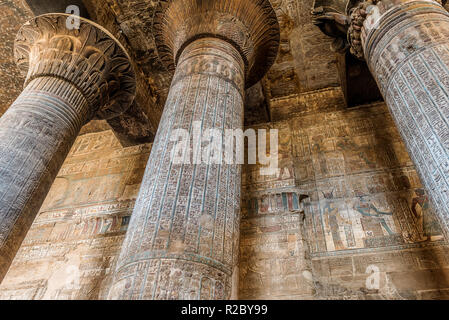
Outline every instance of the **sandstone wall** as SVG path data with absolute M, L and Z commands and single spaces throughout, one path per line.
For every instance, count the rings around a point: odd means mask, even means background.
M 243 299 L 342 299 L 347 298 L 406 299 L 449 298 L 449 254 L 441 229 L 432 212 L 419 180 L 385 105 L 378 104 L 345 110 L 340 89 L 327 89 L 271 101 L 274 123 L 257 128 L 279 129 L 280 150 L 279 175 L 261 177 L 258 165 L 244 167 L 241 239 L 239 297 Z M 0 299 L 101 299 L 106 297 L 115 263 L 140 184 L 150 149 L 149 144 L 123 149 L 111 131 L 84 134 L 78 138 L 53 187 L 0 289 Z M 379 289 L 366 288 L 367 271 L 379 271 Z M 301 203 L 301 195 L 311 196 Z
M 329 89 L 272 101 L 273 118 L 279 120 L 270 127 L 278 129 L 281 142 L 280 174 L 276 177 L 261 177 L 257 166 L 247 166 L 244 181 L 245 193 L 241 236 L 240 299 L 296 299 L 300 298 L 321 299 L 414 299 L 449 298 L 449 255 L 440 225 L 433 213 L 418 177 L 386 106 L 382 103 L 351 109 L 344 109 L 340 89 Z M 302 193 L 311 196 L 300 205 L 299 200 Z M 379 280 L 377 287 L 373 276 Z

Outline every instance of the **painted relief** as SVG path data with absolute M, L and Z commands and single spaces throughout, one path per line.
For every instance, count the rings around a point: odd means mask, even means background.
M 336 89 L 273 102 L 272 108 L 302 108 L 302 114 L 272 125 L 280 130 L 280 139 L 287 142 L 279 150 L 281 172 L 288 169 L 289 175 L 266 178 L 257 176 L 257 166 L 248 166 L 244 169 L 240 256 L 240 298 L 253 299 L 291 298 L 301 299 L 364 299 L 369 296 L 379 299 L 414 299 L 445 295 L 435 291 L 441 281 L 426 273 L 425 268 L 441 268 L 449 263 L 444 254 L 445 244 L 440 225 L 436 219 L 420 180 L 385 104 L 381 103 L 354 109 L 346 109 Z M 380 289 L 376 291 L 363 290 L 368 276 L 366 272 L 370 265 L 376 265 L 381 272 Z M 417 279 L 425 291 L 417 292 L 407 279 Z
M 443 240 L 442 231 L 429 205 L 429 201 L 416 174 L 399 135 L 394 130 L 394 125 L 384 106 L 380 104 L 365 109 L 361 114 L 356 111 L 334 112 L 325 116 L 329 118 L 325 127 L 318 117 L 307 116 L 292 121 L 293 152 L 294 162 L 299 164 L 310 163 L 314 174 L 301 175 L 301 168 L 296 168 L 295 172 L 299 172 L 296 186 L 302 190 L 308 190 L 312 200 L 306 203 L 306 229 L 312 253 L 329 253 L 346 250 L 382 248 Z M 381 116 L 385 118 L 380 123 Z

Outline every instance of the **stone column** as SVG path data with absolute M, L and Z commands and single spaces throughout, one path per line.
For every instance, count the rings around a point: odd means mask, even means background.
M 382 0 L 367 6 L 361 5 L 352 12 L 353 31 L 350 35 L 351 42 L 357 41 L 357 34 L 360 34 L 360 46 L 370 69 L 375 78 L 408 149 L 409 153 L 432 200 L 434 206 L 444 225 L 449 229 L 449 14 L 438 2 L 421 0 Z M 358 26 L 361 30 L 357 31 Z
M 15 54 L 18 65 L 27 75 L 23 92 L 0 119 L 0 281 L 2 280 L 23 240 L 82 126 L 94 117 L 109 118 L 121 113 L 131 104 L 135 92 L 134 74 L 125 51 L 117 41 L 103 28 L 87 20 L 81 19 L 79 29 L 66 29 L 67 14 L 50 14 L 37 17 L 23 26 L 16 39 Z
M 174 0 L 161 2 L 155 14 L 154 31 L 160 57 L 170 71 L 174 71 L 174 77 L 140 191 L 118 262 L 114 282 L 109 295 L 110 299 L 229 299 L 231 295 L 233 274 L 237 268 L 240 213 L 241 167 L 237 164 L 225 164 L 223 160 L 207 162 L 214 156 L 204 151 L 211 142 L 220 144 L 226 129 L 243 129 L 244 89 L 258 81 L 265 73 L 276 58 L 279 43 L 279 28 L 276 17 L 269 1 L 243 0 L 228 0 L 204 1 Z M 172 152 L 177 149 L 180 128 L 186 133 L 190 152 L 185 153 L 184 163 L 172 162 Z M 199 143 L 195 142 L 198 137 L 204 137 L 208 129 L 217 129 L 218 136 Z
M 449 13 L 441 6 L 447 1 L 419 0 L 371 0 L 365 1 L 317 0 L 322 6 L 316 5 L 314 12 L 317 24 L 326 34 L 339 38 L 341 43 L 343 39 L 347 38 L 351 53 L 361 59 L 365 59 L 391 112 L 424 185 L 441 220 L 449 233 Z

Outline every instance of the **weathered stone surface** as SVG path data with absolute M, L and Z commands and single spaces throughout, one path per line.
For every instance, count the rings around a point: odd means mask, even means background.
M 336 88 L 302 96 L 272 102 L 277 109 L 284 105 L 297 112 L 288 119 L 259 128 L 278 128 L 283 141 L 280 153 L 282 171 L 279 177 L 262 178 L 258 174 L 258 167 L 244 166 L 243 173 L 240 271 L 240 299 L 447 299 L 449 295 L 442 278 L 436 278 L 431 274 L 439 274 L 449 267 L 448 246 L 442 240 L 439 226 L 426 199 L 415 193 L 423 187 L 385 105 L 381 104 L 345 110 L 342 93 Z M 23 298 L 28 299 L 105 299 L 108 294 L 117 257 L 138 192 L 149 153 L 149 145 L 123 149 L 110 130 L 78 137 L 41 210 L 0 288 L 0 298 L 5 299 Z M 394 244 L 384 228 L 380 238 L 374 237 L 375 224 L 360 224 L 364 216 L 355 207 L 347 206 L 341 209 L 340 203 L 352 203 L 362 193 L 377 207 L 393 211 L 393 222 L 386 220 L 403 244 Z M 333 226 L 325 216 L 337 213 L 328 210 L 323 192 L 330 192 L 335 184 L 339 186 L 329 208 L 338 208 L 338 214 L 353 222 L 350 228 L 362 244 L 357 250 L 349 246 L 344 237 L 346 225 L 339 220 Z M 379 292 L 365 290 L 368 276 L 366 270 L 369 265 L 379 266 L 381 280 Z M 321 230 L 339 230 L 344 246 L 342 250 L 323 249 L 335 247 L 333 236 Z M 302 209 L 297 202 L 300 194 L 310 192 L 314 197 Z M 334 147 L 345 139 L 357 145 L 353 147 Z M 415 238 L 407 236 L 408 230 L 425 230 L 415 232 Z M 420 233 L 431 239 L 426 241 L 419 240 Z M 403 206 L 392 206 L 399 201 Z M 305 220 L 300 214 L 305 210 Z
M 80 28 L 67 29 L 67 19 L 71 19 L 69 14 L 47 14 L 35 18 L 25 24 L 20 30 L 16 38 L 15 49 L 16 62 L 20 70 L 26 75 L 25 86 L 34 79 L 45 76 L 63 79 L 72 84 L 81 92 L 91 107 L 88 118 L 109 119 L 121 114 L 129 108 L 134 99 L 136 90 L 135 75 L 128 55 L 120 43 L 104 28 L 84 18 L 80 18 Z
M 281 49 L 277 60 L 268 74 L 265 92 L 269 97 L 279 98 L 300 92 L 321 89 L 331 86 L 339 86 L 339 81 L 335 56 L 330 49 L 331 38 L 322 34 L 313 24 L 310 12 L 313 5 L 313 0 L 298 1 L 294 0 L 271 0 L 272 5 L 276 12 L 281 28 Z M 83 0 L 91 19 L 108 29 L 126 48 L 131 56 L 136 69 L 140 69 L 142 73 L 137 73 L 137 93 L 136 98 L 148 117 L 152 132 L 156 131 L 168 93 L 172 75 L 168 74 L 158 58 L 152 30 L 152 19 L 157 1 L 135 0 L 124 1 L 110 0 Z M 5 14 L 9 10 L 28 10 L 21 0 L 12 0 L 5 3 Z M 31 17 L 31 15 L 24 19 L 8 19 L 8 26 L 18 29 L 23 21 Z M 8 67 L 7 74 L 16 72 L 12 62 Z M 20 81 L 10 77 L 19 86 Z M 9 54 L 6 46 L 3 54 Z M 253 117 L 257 116 L 258 112 L 254 112 Z M 6 102 L 5 108 L 11 104 Z M 7 17 L 19 16 L 15 14 Z M 4 36 L 9 36 L 5 31 Z M 15 35 L 15 31 L 9 35 Z
M 443 234 L 444 229 L 437 219 L 393 119 L 384 103 L 365 105 L 347 111 L 338 79 L 334 53 L 329 49 L 332 40 L 314 26 L 310 12 L 314 1 L 272 0 L 281 29 L 280 53 L 268 76 L 246 93 L 246 108 L 245 123 L 251 125 L 268 116 L 257 117 L 265 95 L 271 122 L 254 127 L 280 130 L 280 175 L 260 177 L 259 166 L 243 166 L 239 271 L 238 280 L 239 294 L 232 297 L 252 299 L 449 299 L 448 272 L 449 267 L 448 246 Z M 0 299 L 106 299 L 114 282 L 113 274 L 149 155 L 149 144 L 123 149 L 105 121 L 91 121 L 91 125 L 83 127 L 51 190 L 0 288 Z M 149 106 L 165 102 L 172 77 L 157 59 L 151 21 L 157 1 L 132 0 L 128 1 L 100 0 L 90 1 L 89 12 L 130 50 L 133 63 L 141 69 L 137 92 L 145 92 L 146 84 L 151 89 L 139 99 Z M 16 0 L 1 3 L 0 20 L 2 27 L 0 49 L 2 84 L 0 92 L 4 109 L 19 95 L 23 81 L 14 66 L 12 56 L 12 37 L 29 12 Z M 172 260 L 165 259 L 160 275 L 159 298 L 169 296 L 163 289 L 164 283 L 194 288 L 200 283 L 180 284 L 173 280 L 182 271 Z M 176 213 L 183 208 L 179 204 L 192 185 L 180 183 L 178 203 L 173 201 L 172 187 L 167 191 L 161 217 L 170 216 L 170 206 L 176 204 Z M 187 277 L 190 271 L 230 279 L 227 275 L 217 273 L 214 267 L 190 266 L 184 263 Z M 373 267 L 379 268 L 380 289 L 369 289 L 367 285 Z M 157 239 L 169 242 L 164 228 L 169 220 L 160 220 Z M 202 228 L 200 252 L 210 241 L 209 229 Z M 148 284 L 157 271 L 145 261 L 136 268 L 148 269 Z M 181 171 L 162 172 L 172 181 L 185 181 L 179 178 Z M 214 283 L 205 278 L 203 294 L 204 299 Z M 200 107 L 218 111 L 218 104 L 197 103 Z M 201 223 L 189 219 L 190 229 L 198 230 Z M 202 179 L 192 190 L 200 193 L 205 183 Z M 212 89 L 206 94 L 203 90 L 197 98 L 204 102 Z M 195 177 L 206 177 L 199 166 Z M 212 80 L 216 87 L 225 88 L 219 80 Z M 193 101 L 194 97 L 185 95 L 178 99 Z M 228 207 L 227 216 L 239 214 Z M 238 225 L 228 218 L 229 229 Z M 217 171 L 207 180 L 216 182 Z M 215 191 L 206 187 L 206 197 Z M 178 230 L 182 216 L 173 225 Z M 213 244 L 223 243 L 214 235 Z M 157 119 L 157 111 L 147 115 Z M 215 205 L 205 201 L 205 209 Z M 177 122 L 182 116 L 171 114 Z M 204 227 L 212 225 L 205 218 Z M 218 201 L 217 208 L 226 207 Z
M 90 18 L 82 0 L 60 0 L 56 1 L 48 0 L 24 0 L 31 10 L 36 17 L 43 14 L 52 13 L 66 13 L 67 9 L 70 6 L 74 7 L 74 6 L 78 7 L 79 15 L 83 17 L 88 19 Z
M 160 1 L 154 16 L 153 30 L 160 58 L 169 71 L 175 72 L 167 102 L 140 192 L 118 263 L 115 281 L 110 293 L 110 299 L 227 299 L 231 297 L 232 283 L 236 270 L 238 252 L 241 169 L 239 164 L 225 164 L 220 154 L 219 163 L 211 162 L 211 154 L 204 159 L 202 138 L 194 135 L 203 136 L 207 130 L 217 129 L 222 139 L 227 129 L 242 129 L 243 123 L 244 88 L 258 82 L 276 59 L 279 42 L 279 28 L 275 13 L 268 1 L 242 1 L 236 0 L 199 2 L 186 0 Z M 173 136 L 178 129 L 184 129 L 188 134 L 188 144 L 193 143 L 193 152 L 183 153 L 184 163 L 173 163 L 173 153 L 178 151 Z M 210 144 L 223 144 L 211 137 Z
M 140 144 L 153 141 L 162 113 L 163 105 L 155 91 L 153 81 L 150 77 L 155 77 L 154 69 L 150 72 L 144 62 L 141 62 L 141 52 L 136 50 L 134 43 L 136 35 L 131 33 L 133 30 L 128 28 L 121 23 L 121 18 L 120 13 L 115 11 L 115 8 L 111 8 L 108 4 L 97 1 L 83 1 L 92 20 L 103 26 L 115 36 L 130 54 L 132 64 L 136 74 L 136 94 L 134 102 L 128 110 L 124 113 L 115 118 L 108 120 L 108 124 L 113 128 L 114 132 L 124 146 Z
M 24 77 L 20 73 L 14 60 L 14 43 L 15 37 L 21 26 L 32 17 L 32 13 L 26 5 L 20 1 L 2 1 L 0 4 L 0 25 L 1 29 L 0 38 L 0 114 L 3 114 L 20 94 L 23 88 Z
M 278 54 L 280 36 L 277 18 L 269 1 L 244 1 L 238 0 L 210 1 L 203 3 L 191 0 L 164 0 L 160 2 L 155 14 L 155 20 L 153 24 L 153 30 L 158 51 L 159 57 L 169 71 L 173 71 L 184 48 L 191 42 L 199 38 L 212 35 L 224 39 L 232 44 L 239 52 L 245 62 L 245 86 L 249 88 L 258 82 L 265 74 L 275 61 Z
M 64 81 L 48 77 L 41 77 L 30 82 L 25 90 L 2 117 L 0 121 L 1 152 L 0 169 L 1 208 L 0 213 L 0 280 L 3 278 L 42 203 L 82 125 L 87 119 L 90 110 L 88 102 L 75 87 Z
M 281 48 L 277 60 L 268 73 L 267 78 L 266 94 L 277 98 L 297 93 L 298 90 L 302 92 L 320 89 L 330 86 L 338 86 L 339 82 L 335 56 L 330 49 L 332 39 L 324 35 L 313 24 L 310 13 L 314 0 L 299 1 L 295 0 L 272 0 L 271 3 L 276 13 L 281 29 Z M 163 106 L 167 97 L 171 79 L 171 75 L 167 73 L 164 67 L 158 59 L 156 47 L 153 36 L 152 19 L 158 1 L 133 0 L 129 1 L 105 0 L 85 1 L 92 18 L 104 25 L 111 24 L 112 19 L 117 21 L 132 50 L 133 57 L 144 73 L 150 86 L 150 91 L 156 98 L 159 106 Z
M 170 136 L 174 129 L 182 128 L 194 134 L 193 121 L 199 121 L 202 128 L 217 128 L 221 130 L 243 127 L 243 88 L 244 84 L 243 63 L 239 53 L 229 44 L 221 40 L 207 38 L 191 43 L 184 51 L 179 62 L 162 120 L 149 162 L 118 265 L 115 283 L 109 298 L 155 299 L 188 298 L 221 299 L 229 297 L 231 286 L 231 276 L 237 260 L 237 245 L 239 224 L 240 170 L 238 165 L 173 164 L 171 152 L 175 145 Z M 226 78 L 213 66 L 220 66 L 229 72 Z M 214 291 L 206 292 L 205 287 Z M 215 45 L 210 47 L 205 44 Z
M 136 72 L 136 97 L 130 108 L 112 118 L 109 119 L 102 124 L 106 129 L 111 128 L 124 146 L 134 145 L 153 141 L 157 126 L 160 119 L 161 111 L 151 93 L 139 67 L 136 63 L 134 57 L 131 61 Z M 32 0 L 26 0 L 27 3 L 35 16 L 50 13 L 59 13 L 74 12 L 72 10 L 77 7 L 81 17 L 91 20 L 95 20 L 99 17 L 95 12 L 91 12 L 95 19 L 91 18 L 86 7 L 81 0 L 75 1 L 66 0 L 62 1 Z M 101 21 L 103 25 L 114 34 L 129 52 L 130 48 L 127 39 L 121 34 L 123 33 L 113 18 L 112 21 Z M 97 126 L 93 123 L 89 123 L 86 127 L 86 131 L 95 131 Z M 104 7 L 103 12 L 108 12 Z M 95 123 L 102 123 L 98 121 Z
M 291 0 L 277 0 L 271 2 L 276 12 L 281 28 L 281 49 L 277 60 L 265 80 L 264 85 L 264 93 L 268 100 L 272 97 L 278 98 L 301 92 L 320 89 L 330 86 L 337 86 L 339 82 L 335 56 L 330 49 L 331 38 L 324 35 L 313 24 L 310 13 L 313 4 L 312 0 L 301 1 Z M 152 31 L 152 18 L 157 1 L 136 0 L 128 1 L 104 0 L 84 0 L 91 19 L 105 27 L 123 44 L 130 54 L 136 70 L 140 68 L 141 72 L 137 72 L 137 87 L 136 102 L 148 118 L 151 133 L 155 133 L 159 122 L 168 92 L 172 75 L 168 73 L 158 59 Z M 261 104 L 257 110 L 251 107 L 245 112 L 252 117 L 251 123 L 260 123 L 265 121 L 264 114 L 265 105 Z M 113 122 L 125 123 L 125 130 L 129 128 L 131 138 L 136 137 L 137 142 L 144 136 L 134 136 L 141 126 L 139 121 L 134 127 L 129 121 L 120 119 Z M 19 0 L 13 0 L 9 6 L 14 10 L 20 7 Z M 17 29 L 21 24 L 13 20 L 11 24 L 17 23 Z M 141 134 L 146 135 L 145 130 Z M 260 113 L 261 118 L 257 119 Z
M 315 0 L 312 13 L 314 24 L 325 34 L 334 39 L 330 47 L 337 57 L 337 65 L 340 82 L 346 102 L 347 106 L 352 107 L 382 101 L 382 96 L 373 77 L 369 71 L 366 62 L 362 60 L 363 52 L 361 51 L 360 30 L 360 24 L 363 19 L 359 19 L 360 11 L 357 5 L 366 12 L 366 7 L 372 4 L 372 1 L 344 0 Z
M 39 213 L 25 239 L 6 277 L 0 287 L 0 299 L 106 299 L 115 265 L 134 205 L 150 151 L 150 145 L 146 144 L 138 146 L 123 148 L 110 129 L 101 132 L 86 134 L 77 138 L 48 195 Z
M 448 40 L 449 13 L 440 5 L 446 3 L 429 0 L 395 0 L 341 1 L 319 0 L 336 6 L 314 8 L 318 24 L 324 32 L 340 38 L 347 32 L 351 52 L 360 59 L 365 58 L 371 71 L 374 76 L 396 122 L 413 160 L 436 209 L 439 217 L 448 233 L 449 201 L 449 136 L 449 101 L 447 97 L 449 92 L 448 72 L 449 68 Z

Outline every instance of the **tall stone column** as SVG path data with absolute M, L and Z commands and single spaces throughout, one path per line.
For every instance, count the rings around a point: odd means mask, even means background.
M 375 78 L 408 149 L 409 153 L 432 200 L 435 208 L 445 226 L 449 230 L 449 14 L 439 3 L 432 1 L 418 1 L 397 0 L 386 3 L 381 1 L 371 8 L 361 30 L 361 42 L 365 58 L 371 71 Z M 358 15 L 356 10 L 352 15 Z
M 27 75 L 23 92 L 0 119 L 0 281 L 2 280 L 23 240 L 82 126 L 94 117 L 109 118 L 121 113 L 131 104 L 135 91 L 134 74 L 125 51 L 117 41 L 103 28 L 87 20 L 81 19 L 79 29 L 67 29 L 66 22 L 68 15 L 60 14 L 50 14 L 37 17 L 23 26 L 16 39 L 15 54 L 18 65 Z
M 237 164 L 225 164 L 223 160 L 207 162 L 213 155 L 203 151 L 211 143 L 220 143 L 226 129 L 243 129 L 244 89 L 258 81 L 276 59 L 279 42 L 279 28 L 276 17 L 269 1 L 243 0 L 225 0 L 207 1 L 173 0 L 161 1 L 155 14 L 154 31 L 160 57 L 169 70 L 174 71 L 174 77 L 140 191 L 118 262 L 114 282 L 109 295 L 110 299 L 229 299 L 231 295 L 232 281 L 237 266 L 240 213 L 241 167 Z M 185 153 L 184 163 L 172 162 L 172 151 L 177 150 L 179 129 L 187 133 L 191 152 Z M 203 137 L 209 129 L 218 130 L 219 135 L 196 144 L 196 139 Z
M 324 28 L 325 24 L 336 17 L 337 24 L 348 26 L 348 43 L 353 54 L 366 61 L 392 114 L 422 181 L 430 196 L 437 213 L 449 231 L 449 14 L 441 5 L 441 1 L 425 0 L 372 0 L 370 1 L 348 1 L 346 16 L 334 12 L 321 15 L 321 19 L 327 16 L 327 20 L 323 25 L 322 30 L 332 30 L 329 24 Z

